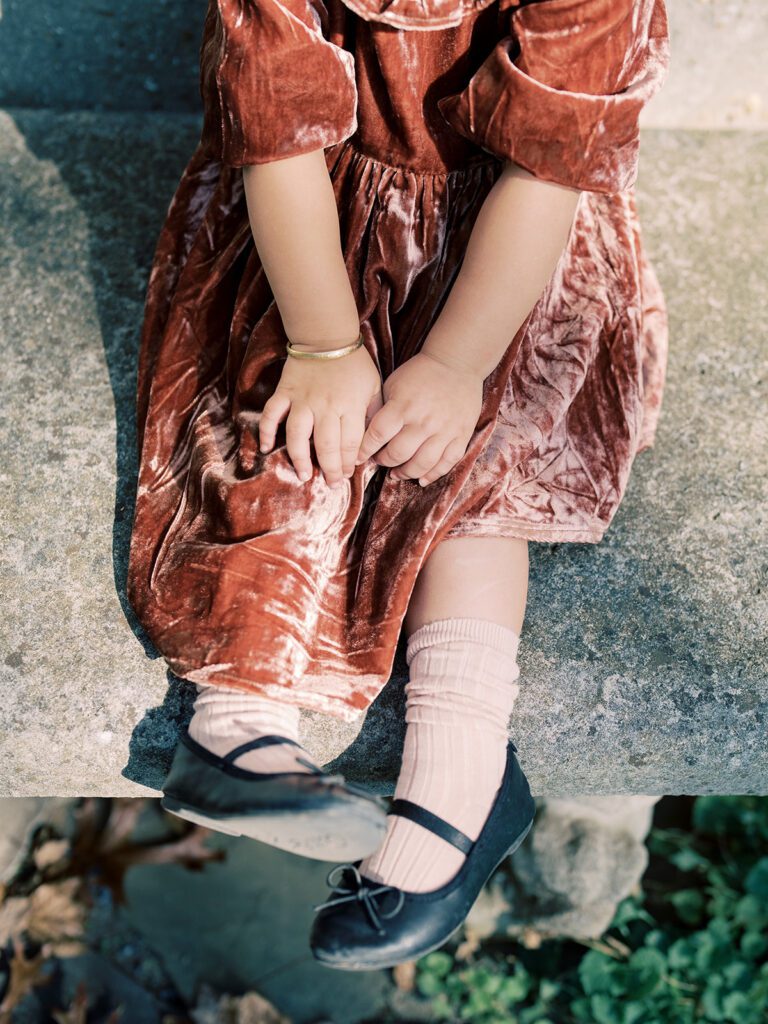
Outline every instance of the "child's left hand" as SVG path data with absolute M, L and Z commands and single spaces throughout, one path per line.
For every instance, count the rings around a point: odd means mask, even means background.
M 361 442 L 356 464 L 360 464 L 375 453 L 375 461 L 383 466 L 398 467 L 390 474 L 398 479 L 417 478 L 422 486 L 430 483 L 450 470 L 464 455 L 481 414 L 483 393 L 483 377 L 442 362 L 421 350 L 400 365 L 382 383 L 384 402 L 371 418 Z

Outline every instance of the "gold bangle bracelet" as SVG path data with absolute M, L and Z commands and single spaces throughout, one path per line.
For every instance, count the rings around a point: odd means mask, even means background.
M 295 358 L 312 359 L 330 359 L 339 358 L 354 351 L 363 344 L 363 337 L 361 331 L 356 341 L 339 348 L 326 350 L 310 351 L 303 351 L 294 349 L 292 344 L 289 340 L 286 345 L 287 354 Z

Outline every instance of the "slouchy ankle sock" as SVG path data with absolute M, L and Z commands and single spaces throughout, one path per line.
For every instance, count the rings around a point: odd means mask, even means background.
M 193 706 L 194 712 L 187 728 L 191 737 L 212 752 L 223 756 L 242 743 L 266 734 L 277 734 L 300 742 L 299 732 L 300 710 L 299 706 L 266 698 L 258 694 L 212 684 L 196 684 L 198 695 Z M 315 763 L 307 752 L 291 745 L 276 744 L 245 752 L 237 757 L 234 762 L 237 766 L 256 772 L 309 772 L 309 768 L 297 761 L 297 754 Z
M 519 690 L 517 656 L 519 635 L 512 629 L 489 620 L 474 618 L 449 618 L 428 622 L 410 634 L 405 655 L 411 676 L 406 688 L 406 730 L 401 768 L 394 796 L 411 800 L 443 818 L 475 840 L 483 827 L 503 776 L 506 760 L 509 717 Z M 360 864 L 361 873 L 380 883 L 394 885 L 407 891 L 422 892 L 440 887 L 456 875 L 464 860 L 464 853 L 411 820 L 390 814 L 382 844 Z

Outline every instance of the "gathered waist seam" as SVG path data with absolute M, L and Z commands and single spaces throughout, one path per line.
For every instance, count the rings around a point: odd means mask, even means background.
M 328 148 L 346 149 L 364 160 L 392 170 L 409 173 L 417 177 L 447 177 L 466 174 L 473 170 L 495 165 L 501 165 L 504 160 L 491 154 L 484 160 L 474 160 L 462 166 L 448 170 L 438 171 L 431 171 L 408 165 L 402 165 L 389 163 L 362 150 L 349 139 L 345 139 Z

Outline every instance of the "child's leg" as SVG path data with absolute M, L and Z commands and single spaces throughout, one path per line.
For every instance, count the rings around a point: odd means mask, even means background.
M 208 750 L 223 756 L 240 744 L 264 735 L 278 735 L 300 742 L 300 706 L 266 698 L 258 694 L 211 684 L 196 684 L 198 694 L 194 704 L 194 712 L 188 726 L 189 735 Z M 311 769 L 297 760 L 297 755 L 314 762 L 306 750 L 291 745 L 276 744 L 247 751 L 234 760 L 237 767 L 257 772 L 309 772 Z
M 420 573 L 405 620 L 410 680 L 406 687 L 406 732 L 401 770 L 394 796 L 412 800 L 442 817 L 474 839 L 479 835 L 499 786 L 506 762 L 508 720 L 518 691 L 517 649 L 527 601 L 528 545 L 526 540 L 489 537 L 447 538 L 433 552 Z M 389 816 L 384 842 L 359 866 L 362 873 L 375 880 L 411 891 L 427 891 L 441 886 L 456 874 L 465 856 L 459 850 L 412 821 L 399 816 Z
M 492 620 L 512 629 L 519 635 L 522 628 L 527 600 L 529 559 L 527 541 L 523 539 L 475 536 L 445 539 L 431 554 L 418 576 L 405 618 L 405 632 L 409 636 L 424 624 L 441 618 L 472 615 Z

